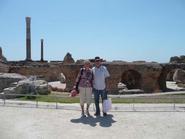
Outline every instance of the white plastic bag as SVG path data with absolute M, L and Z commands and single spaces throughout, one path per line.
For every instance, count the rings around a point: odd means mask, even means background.
M 103 112 L 107 113 L 107 112 L 111 110 L 112 106 L 112 102 L 111 98 L 109 98 L 104 100 L 103 101 Z

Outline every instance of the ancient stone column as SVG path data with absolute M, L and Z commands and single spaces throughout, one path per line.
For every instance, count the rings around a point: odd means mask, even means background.
M 43 44 L 44 40 L 42 38 L 41 40 L 41 61 L 44 61 L 44 57 L 43 54 L 44 56 L 43 52 L 44 54 L 43 49 Z
M 31 28 L 30 26 L 31 22 L 31 18 L 30 17 L 26 17 L 26 59 L 27 61 L 31 61 Z
M 2 53 L 2 48 L 0 46 L 0 58 L 1 60 L 3 56 Z

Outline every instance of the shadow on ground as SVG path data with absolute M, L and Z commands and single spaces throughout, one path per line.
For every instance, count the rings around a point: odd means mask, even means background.
M 99 124 L 99 126 L 104 127 L 111 127 L 113 123 L 117 122 L 114 120 L 113 119 L 113 115 L 109 114 L 107 116 L 103 117 L 100 116 L 96 117 L 90 116 L 86 117 L 82 117 L 75 119 L 71 119 L 71 122 L 74 123 L 80 123 L 89 125 L 93 127 L 97 126 L 98 122 Z

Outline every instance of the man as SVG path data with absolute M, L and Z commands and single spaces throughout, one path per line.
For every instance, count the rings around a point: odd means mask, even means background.
M 102 65 L 101 66 L 102 58 L 101 60 L 99 56 L 95 57 L 95 67 L 92 68 L 93 76 L 94 80 L 93 81 L 93 90 L 95 103 L 96 109 L 96 113 L 93 115 L 98 116 L 100 116 L 100 112 L 99 101 L 100 95 L 103 103 L 103 100 L 107 99 L 106 83 L 107 77 L 111 76 L 110 75 L 106 67 Z M 103 116 L 105 116 L 108 114 L 103 112 Z

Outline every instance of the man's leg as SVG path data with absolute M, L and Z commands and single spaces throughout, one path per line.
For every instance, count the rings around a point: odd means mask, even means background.
M 103 101 L 107 99 L 107 91 L 106 90 L 102 90 L 100 94 L 101 94 L 102 104 L 103 106 Z M 106 116 L 108 114 L 104 112 L 103 111 L 103 116 Z M 103 110 L 103 109 L 102 108 L 102 110 Z
M 96 112 L 95 115 L 98 116 L 100 115 L 99 100 L 99 98 L 100 94 L 98 90 L 93 89 L 94 97 L 95 104 L 96 108 Z
M 106 100 L 107 98 L 107 91 L 106 90 L 102 90 L 102 97 L 101 95 L 102 99 L 102 100 Z

